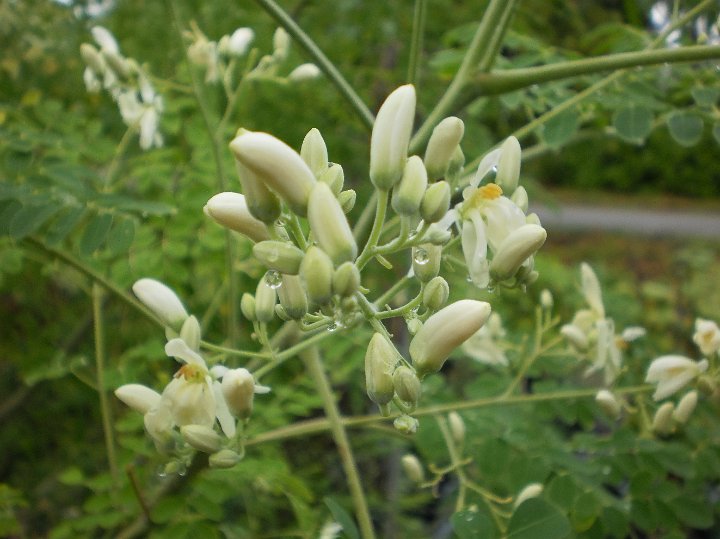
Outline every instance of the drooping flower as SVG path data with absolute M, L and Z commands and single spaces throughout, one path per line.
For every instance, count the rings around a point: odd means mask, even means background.
M 693 336 L 693 340 L 698 346 L 702 354 L 708 357 L 716 353 L 720 350 L 720 329 L 714 321 L 698 318 L 695 323 L 695 332 Z
M 657 388 L 652 397 L 656 400 L 661 400 L 671 395 L 679 390 L 686 385 L 692 380 L 707 370 L 708 366 L 708 361 L 704 359 L 698 362 L 688 358 L 678 355 L 667 355 L 654 359 L 648 370 L 645 382 L 657 384 Z

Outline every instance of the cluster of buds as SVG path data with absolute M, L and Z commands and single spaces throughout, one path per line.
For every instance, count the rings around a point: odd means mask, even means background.
M 162 97 L 156 92 L 145 69 L 135 60 L 122 55 L 117 42 L 111 33 L 103 27 L 95 26 L 90 30 L 96 45 L 83 43 L 80 48 L 81 55 L 86 65 L 84 72 L 84 81 L 88 91 L 94 93 L 104 88 L 117 104 L 125 125 L 139 133 L 140 147 L 145 150 L 163 145 L 163 138 L 159 131 L 159 122 L 163 107 Z
M 591 366 L 586 371 L 587 376 L 601 371 L 605 386 L 612 385 L 621 371 L 623 364 L 622 351 L 628 347 L 629 343 L 645 335 L 645 329 L 638 327 L 628 327 L 619 334 L 616 333 L 613 319 L 606 316 L 601 287 L 597 276 L 588 264 L 584 263 L 581 266 L 581 288 L 587 307 L 576 312 L 571 323 L 562 326 L 561 333 L 565 338 L 573 354 L 581 360 L 590 362 Z
M 140 384 L 125 384 L 115 391 L 116 396 L 133 409 L 143 414 L 145 428 L 160 452 L 174 459 L 166 466 L 166 470 L 180 470 L 187 465 L 194 449 L 210 454 L 209 462 L 212 467 L 231 467 L 240 460 L 242 453 L 241 433 L 252 412 L 254 394 L 268 392 L 269 388 L 257 384 L 252 374 L 245 368 L 231 369 L 222 365 L 209 366 L 200 354 L 201 329 L 196 317 L 188 314 L 181 301 L 173 291 L 161 282 L 145 277 L 134 284 L 133 291 L 140 301 L 147 306 L 164 325 L 168 341 L 165 347 L 166 354 L 182 364 L 161 393 Z
M 277 74 L 287 59 L 290 46 L 290 37 L 284 29 L 278 27 L 273 38 L 273 54 L 264 55 L 256 64 L 257 51 L 250 51 L 250 46 L 255 36 L 252 29 L 244 27 L 236 29 L 232 34 L 224 35 L 217 41 L 210 41 L 196 24 L 192 22 L 191 30 L 185 33 L 185 37 L 190 43 L 187 50 L 188 58 L 192 64 L 205 70 L 205 83 L 211 84 L 222 82 L 227 89 L 233 86 L 233 75 L 239 59 L 250 53 L 250 57 L 241 67 L 245 70 L 244 75 L 257 78 L 271 78 L 281 80 L 298 81 L 315 78 L 320 75 L 319 69 L 313 64 L 303 64 L 296 67 L 285 79 Z

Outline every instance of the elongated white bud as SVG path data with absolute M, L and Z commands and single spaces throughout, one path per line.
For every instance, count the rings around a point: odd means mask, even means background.
M 195 316 L 191 315 L 185 320 L 179 333 L 180 338 L 187 344 L 189 348 L 197 352 L 200 350 L 201 330 L 199 322 Z
M 164 284 L 154 279 L 148 278 L 144 278 L 135 282 L 132 288 L 134 293 L 143 304 L 147 307 L 165 324 L 174 330 L 179 331 L 183 323 L 187 319 L 188 314 L 178 296 L 168 287 Z
M 305 286 L 309 301 L 318 305 L 322 305 L 328 302 L 332 298 L 333 265 L 331 260 L 327 254 L 323 250 L 316 246 L 311 246 L 306 253 L 300 267 L 300 276 Z
M 392 400 L 394 394 L 393 373 L 397 360 L 397 356 L 393 347 L 381 333 L 375 333 L 371 339 L 366 352 L 365 359 L 365 365 L 366 387 L 368 396 L 374 402 L 380 405 L 386 404 Z
M 145 386 L 138 384 L 127 384 L 115 389 L 115 396 L 134 410 L 144 414 L 155 408 L 159 405 L 162 396 L 157 392 Z
M 241 311 L 246 319 L 253 322 L 257 321 L 256 314 L 256 306 L 255 299 L 253 295 L 249 293 L 243 293 L 241 300 Z
M 304 316 L 308 310 L 308 301 L 299 276 L 295 275 L 285 275 L 282 276 L 282 284 L 278 289 L 278 295 L 281 306 L 283 307 L 286 315 L 291 319 L 298 320 Z
M 489 267 L 490 276 L 497 282 L 511 278 L 515 275 L 526 260 L 536 252 L 544 243 L 547 237 L 546 231 L 540 226 L 533 224 L 526 224 L 511 232 L 500 245 Z
M 221 225 L 234 231 L 239 232 L 253 241 L 257 242 L 270 239 L 270 235 L 267 227 L 264 223 L 253 216 L 248 208 L 245 196 L 239 193 L 225 192 L 214 196 L 209 200 L 203 209 L 204 213 Z
M 301 82 L 318 78 L 322 73 L 319 67 L 312 63 L 304 63 L 292 70 L 288 76 L 288 80 L 295 82 Z
M 439 371 L 450 353 L 482 327 L 490 315 L 491 307 L 487 302 L 472 300 L 460 300 L 444 308 L 430 317 L 413 338 L 410 344 L 409 351 L 419 377 L 430 373 Z
M 401 459 L 402 466 L 406 474 L 410 480 L 418 484 L 424 482 L 424 470 L 418 458 L 414 455 L 406 454 Z
M 254 394 L 265 393 L 269 392 L 270 388 L 256 384 L 253 376 L 247 369 L 241 368 L 228 370 L 224 373 L 221 385 L 221 391 L 224 399 L 231 414 L 241 419 L 246 419 L 252 414 Z
M 513 194 L 518 185 L 521 163 L 521 148 L 518 140 L 513 136 L 509 136 L 503 143 L 500 148 L 500 154 L 497 166 L 497 173 L 495 181 L 503 190 L 508 196 Z
M 318 180 L 329 185 L 332 191 L 336 196 L 340 195 L 344 184 L 344 172 L 342 166 L 336 163 L 331 163 L 325 170 L 318 173 Z
M 400 183 L 394 188 L 392 198 L 392 207 L 398 214 L 409 216 L 417 215 L 419 211 L 427 186 L 428 178 L 423 161 L 417 156 L 412 156 L 407 160 Z
M 602 299 L 601 287 L 598 279 L 592 268 L 586 263 L 581 263 L 581 281 L 582 291 L 585 298 L 590 307 L 601 317 L 605 317 L 604 305 Z
M 673 422 L 674 404 L 671 402 L 666 402 L 658 408 L 653 418 L 652 425 L 652 430 L 662 436 L 670 434 L 674 427 Z
M 300 265 L 305 253 L 302 250 L 288 242 L 272 240 L 259 242 L 253 246 L 253 255 L 269 269 L 275 270 L 284 274 L 297 275 Z
M 433 130 L 426 149 L 424 160 L 429 179 L 434 180 L 440 179 L 446 175 L 451 160 L 462 139 L 464 132 L 464 123 L 458 117 L 449 117 L 442 120 Z
M 102 56 L 96 48 L 92 45 L 84 42 L 80 47 L 80 53 L 85 63 L 97 74 L 103 74 L 106 68 L 105 62 Z
M 227 449 L 223 449 L 209 456 L 208 462 L 210 467 L 213 468 L 224 469 L 231 468 L 237 464 L 241 460 L 241 456 L 233 450 Z
M 622 408 L 620 404 L 613 394 L 604 388 L 597 393 L 595 399 L 600 407 L 607 415 L 610 419 L 617 419 L 620 415 Z
M 560 332 L 572 346 L 581 351 L 586 350 L 589 345 L 588 338 L 581 328 L 573 324 L 566 324 L 561 327 Z
M 448 416 L 450 431 L 454 441 L 457 445 L 462 446 L 465 440 L 466 428 L 464 421 L 460 415 L 457 412 L 453 411 Z
M 395 392 L 402 401 L 416 405 L 420 398 L 422 390 L 421 383 L 416 374 L 408 367 L 403 365 L 395 369 L 392 378 Z
M 319 130 L 313 127 L 305 137 L 302 144 L 300 154 L 303 160 L 318 179 L 320 174 L 326 172 L 328 168 L 328 151 L 324 140 Z
M 311 192 L 316 181 L 313 173 L 297 152 L 280 140 L 267 133 L 244 131 L 230 143 L 230 147 L 238 161 L 257 176 L 265 185 L 280 196 L 291 208 L 295 212 L 302 216 L 306 215 L 308 202 Z
M 527 192 L 525 188 L 519 185 L 512 194 L 510 198 L 522 211 L 524 213 L 528 211 L 529 200 Z
M 320 247 L 329 255 L 336 266 L 347 261 L 353 261 L 357 255 L 357 245 L 346 217 L 340 204 L 333 194 L 329 186 L 323 183 L 317 183 L 314 187 L 310 196 L 308 208 L 308 218 L 311 230 Z
M 371 138 L 370 177 L 373 184 L 377 188 L 384 191 L 390 190 L 401 177 L 404 168 L 414 120 L 416 101 L 415 88 L 411 85 L 405 85 L 398 88 L 390 94 L 380 108 L 374 123 Z
M 687 423 L 691 415 L 695 409 L 698 401 L 698 392 L 693 390 L 686 394 L 679 402 L 673 413 L 673 417 L 675 421 L 681 424 Z
M 255 317 L 258 322 L 265 323 L 272 321 L 275 313 L 275 306 L 277 299 L 276 290 L 268 284 L 266 278 L 261 278 L 256 289 L 255 300 Z
M 516 498 L 514 505 L 515 508 L 519 507 L 523 502 L 531 498 L 537 497 L 542 493 L 543 489 L 543 485 L 539 483 L 532 483 L 524 487 L 521 491 Z
M 221 436 L 210 427 L 203 425 L 186 425 L 180 428 L 183 439 L 194 448 L 205 453 L 213 453 L 219 450 L 221 446 L 222 440 Z
M 449 184 L 444 181 L 439 181 L 429 187 L 426 191 L 421 204 L 420 211 L 423 220 L 427 223 L 434 223 L 443 218 L 448 211 L 450 205 L 451 195 L 451 190 Z

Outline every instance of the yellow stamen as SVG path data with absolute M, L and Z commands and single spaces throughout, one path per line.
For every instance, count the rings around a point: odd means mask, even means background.
M 477 207 L 484 201 L 498 199 L 503 193 L 502 188 L 498 185 L 494 183 L 490 183 L 477 188 L 468 202 L 471 207 Z
M 204 374 L 198 366 L 189 364 L 185 364 L 175 373 L 174 377 L 178 378 L 181 376 L 185 378 L 189 382 L 202 382 L 204 379 Z

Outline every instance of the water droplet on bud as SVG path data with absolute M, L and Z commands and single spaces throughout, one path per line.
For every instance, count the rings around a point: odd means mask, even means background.
M 266 273 L 265 278 L 266 284 L 271 288 L 275 289 L 279 288 L 282 284 L 282 277 L 278 271 L 274 270 L 270 270 Z
M 417 248 L 414 253 L 414 261 L 416 264 L 423 265 L 427 264 L 429 261 L 429 256 L 426 250 L 422 248 Z

